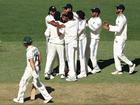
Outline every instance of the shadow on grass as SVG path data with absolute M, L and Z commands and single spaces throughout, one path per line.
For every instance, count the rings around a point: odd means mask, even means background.
M 101 70 L 102 69 L 103 69 L 110 65 L 114 63 L 114 59 L 112 58 L 105 60 L 100 59 L 102 60 L 98 60 L 98 62 L 97 62 Z M 93 68 L 92 63 L 90 59 L 89 58 L 88 63 L 89 66 L 92 70 Z
M 54 90 L 55 92 L 55 89 L 49 86 L 47 86 L 45 87 L 49 94 L 53 92 Z M 43 95 L 42 97 L 41 93 L 35 95 L 35 100 L 39 98 L 40 99 L 44 100 Z M 26 97 L 24 100 L 25 102 L 30 100 L 30 97 Z M 52 101 L 49 102 L 52 103 Z

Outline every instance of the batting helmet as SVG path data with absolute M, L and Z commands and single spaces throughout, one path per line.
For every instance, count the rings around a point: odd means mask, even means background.
M 23 40 L 23 43 L 27 45 L 31 45 L 32 43 L 32 38 L 29 36 L 25 36 Z

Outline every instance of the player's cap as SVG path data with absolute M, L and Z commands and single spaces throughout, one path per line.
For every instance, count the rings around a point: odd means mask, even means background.
M 79 17 L 79 18 L 84 19 L 85 19 L 85 13 L 81 10 L 80 10 L 76 11 L 76 12 Z
M 55 6 L 50 6 L 49 9 L 49 11 L 55 12 L 57 10 Z
M 100 10 L 100 9 L 96 7 L 97 8 L 92 8 L 91 11 L 93 12 L 97 12 L 99 15 L 101 11 Z
M 115 7 L 118 9 L 120 9 L 125 10 L 125 6 L 122 4 L 120 4 Z
M 69 3 L 67 4 L 62 8 L 66 9 L 70 8 L 71 10 L 73 8 L 71 4 Z
M 26 44 L 31 44 L 32 42 L 32 38 L 29 36 L 25 36 L 23 40 L 23 43 Z

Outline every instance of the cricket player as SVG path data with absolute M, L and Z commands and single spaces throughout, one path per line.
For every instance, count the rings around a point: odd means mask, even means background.
M 76 14 L 77 13 L 73 11 L 73 7 L 72 4 L 69 3 L 65 4 L 65 6 L 63 8 L 62 16 L 63 14 L 67 14 L 68 12 L 72 12 L 73 14 L 73 19 L 77 20 L 78 22 L 78 15 Z M 76 68 L 75 69 L 77 70 L 77 66 L 78 54 L 78 50 L 75 50 L 75 66 Z
M 45 85 L 44 87 L 43 83 L 40 82 L 39 77 L 40 64 L 41 60 L 41 56 L 39 51 L 38 48 L 32 45 L 32 41 L 31 37 L 27 36 L 28 37 L 24 37 L 24 45 L 27 49 L 26 50 L 27 65 L 25 69 L 24 73 L 19 84 L 19 89 L 17 98 L 14 98 L 13 101 L 17 103 L 24 103 L 24 94 L 26 90 L 26 88 L 30 79 L 34 80 L 33 81 L 32 83 L 35 88 L 39 90 L 39 91 L 42 95 L 45 100 L 44 99 L 44 103 L 48 103 L 52 98 L 49 94 L 45 88 Z
M 100 37 L 101 30 L 102 26 L 102 21 L 100 17 L 100 9 L 98 8 L 94 8 L 92 9 L 91 10 L 91 16 L 93 16 L 89 19 L 88 24 L 88 26 L 90 30 L 91 39 L 90 46 L 90 58 L 92 62 L 93 68 L 94 69 L 90 71 L 92 74 L 93 72 L 93 74 L 101 71 L 97 63 L 97 58 L 96 60 L 98 45 Z
M 114 55 L 115 67 L 117 69 L 113 72 L 112 73 L 113 75 L 118 74 L 123 74 L 121 65 L 121 61 L 122 61 L 129 65 L 129 73 L 132 74 L 135 68 L 135 64 L 133 63 L 129 60 L 128 59 L 123 53 L 123 52 L 127 38 L 127 20 L 124 14 L 125 6 L 122 4 L 120 4 L 116 6 L 116 12 L 117 16 L 116 20 L 116 24 L 115 26 L 108 24 L 110 23 L 105 22 L 103 26 L 103 28 L 110 31 L 111 32 L 115 32 L 114 47 L 113 45 L 114 50 L 113 48 Z
M 50 79 L 50 76 L 52 72 L 51 70 L 51 66 L 54 58 L 56 54 L 56 52 L 58 53 L 59 61 L 59 72 L 60 78 L 65 78 L 65 74 L 64 70 L 65 68 L 64 53 L 64 37 L 63 35 L 59 35 L 58 32 L 58 31 L 57 27 L 56 27 L 52 25 L 50 25 L 47 30 L 48 36 L 50 36 L 48 42 L 48 49 L 47 58 L 45 70 L 45 79 L 48 80 Z M 62 24 L 60 21 L 60 12 L 58 11 L 56 11 L 54 15 L 55 22 L 59 22 L 57 23 Z
M 82 10 L 80 10 L 76 12 L 78 16 L 79 21 L 78 32 L 78 36 L 79 44 L 78 42 L 79 46 L 79 52 L 80 66 L 80 74 L 76 77 L 81 78 L 86 77 L 87 76 L 86 63 L 85 50 L 86 52 L 87 39 L 85 31 L 86 27 L 86 23 L 85 14 Z
M 65 27 L 63 32 L 61 32 L 64 36 L 65 46 L 66 58 L 68 62 L 69 69 L 68 76 L 66 79 L 66 81 L 75 81 L 77 80 L 76 73 L 75 57 L 75 53 L 77 49 L 77 41 L 78 25 L 78 21 L 73 18 L 73 13 L 71 12 L 69 12 L 67 13 L 68 21 L 65 23 L 64 24 Z
M 67 14 L 68 12 L 72 12 L 73 14 L 73 18 L 77 20 L 78 20 L 78 14 L 77 16 L 76 12 L 73 12 L 73 8 L 72 4 L 68 3 L 63 7 L 63 11 L 62 14 Z

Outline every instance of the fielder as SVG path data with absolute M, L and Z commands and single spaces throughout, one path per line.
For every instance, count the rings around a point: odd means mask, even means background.
M 54 58 L 56 54 L 56 52 L 58 53 L 59 61 L 59 72 L 60 78 L 65 78 L 65 74 L 64 70 L 65 68 L 64 53 L 64 37 L 63 35 L 59 35 L 58 32 L 58 31 L 57 27 L 56 27 L 52 25 L 50 25 L 47 30 L 46 32 L 48 35 L 49 37 L 50 35 L 48 42 L 48 49 L 47 58 L 45 70 L 45 79 L 48 80 L 50 79 L 51 71 L 52 73 L 51 68 L 51 66 Z M 60 21 L 60 12 L 56 11 L 54 15 L 55 22 L 59 22 L 57 23 L 62 24 Z
M 85 34 L 86 24 L 85 13 L 82 11 L 80 10 L 76 12 L 78 16 L 79 24 L 78 31 L 78 35 L 79 39 L 78 37 L 79 43 L 79 52 L 80 66 L 80 74 L 76 77 L 81 78 L 86 77 L 87 76 L 86 65 L 86 59 L 85 54 L 87 42 L 86 32 Z
M 125 6 L 123 4 L 119 4 L 121 5 L 116 6 L 116 14 L 118 15 L 116 20 L 116 24 L 115 26 L 108 24 L 110 23 L 105 22 L 103 26 L 103 28 L 112 32 L 115 32 L 114 47 L 113 45 L 114 59 L 115 63 L 116 71 L 112 72 L 112 74 L 123 74 L 121 66 L 121 61 L 122 61 L 129 65 L 129 73 L 132 74 L 135 68 L 135 64 L 134 64 L 129 60 L 128 59 L 123 53 L 124 47 L 125 47 L 125 43 L 127 39 L 127 20 L 124 14 Z
M 25 37 L 24 38 L 24 45 L 27 49 L 26 50 L 27 65 L 25 69 L 25 71 L 23 75 L 19 84 L 19 89 L 18 93 L 17 98 L 14 98 L 13 101 L 17 103 L 24 103 L 24 94 L 26 90 L 26 88 L 30 79 L 33 79 L 33 82 L 32 83 L 35 88 L 39 90 L 39 91 L 42 95 L 45 100 L 44 99 L 44 103 L 48 103 L 52 98 L 49 94 L 45 88 L 45 87 L 41 81 L 40 83 L 39 76 L 40 64 L 41 60 L 41 56 L 39 51 L 37 47 L 36 49 L 36 47 L 32 45 L 32 41 L 31 37 L 27 37 L 29 36 Z
M 68 62 L 69 69 L 68 76 L 66 79 L 66 81 L 75 81 L 77 80 L 76 75 L 76 66 L 74 60 L 75 62 L 75 53 L 77 49 L 77 41 L 78 25 L 78 21 L 74 19 L 73 18 L 73 13 L 71 12 L 69 12 L 67 13 L 68 21 L 65 23 L 64 24 L 65 27 L 63 32 L 61 32 L 64 36 L 65 46 L 66 58 Z
M 90 46 L 90 58 L 92 62 L 93 68 L 94 69 L 90 71 L 92 74 L 93 72 L 93 74 L 101 71 L 97 63 L 97 58 L 96 60 L 98 45 L 100 37 L 101 30 L 102 26 L 101 28 L 102 24 L 102 21 L 100 17 L 100 9 L 98 8 L 94 8 L 92 9 L 91 10 L 91 16 L 93 16 L 89 19 L 88 24 L 88 26 L 90 30 L 91 39 Z

